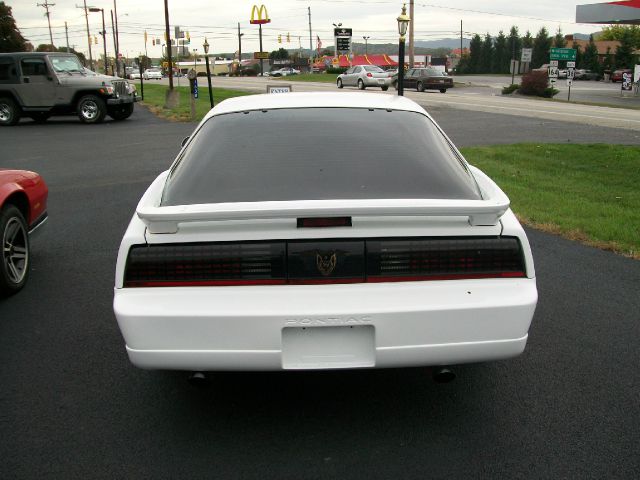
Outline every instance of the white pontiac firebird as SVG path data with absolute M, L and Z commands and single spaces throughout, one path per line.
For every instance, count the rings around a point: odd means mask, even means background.
M 355 93 L 295 93 L 248 96 L 225 100 L 208 113 L 185 144 L 169 169 L 158 176 L 143 196 L 124 235 L 118 255 L 115 282 L 114 309 L 130 361 L 140 368 L 197 371 L 248 370 L 287 370 L 439 366 L 504 359 L 523 353 L 537 300 L 534 264 L 526 234 L 509 207 L 509 199 L 491 179 L 468 162 L 424 109 L 406 97 Z

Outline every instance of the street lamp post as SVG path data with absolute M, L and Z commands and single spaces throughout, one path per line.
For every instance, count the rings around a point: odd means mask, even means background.
M 365 55 L 368 55 L 368 38 L 369 40 L 370 36 L 363 36 L 363 38 L 365 41 Z
M 197 49 L 194 48 L 193 50 L 194 58 L 194 69 L 197 69 Z
M 399 43 L 398 88 L 398 95 L 403 97 L 404 91 L 404 67 L 405 45 L 405 37 L 408 25 L 411 20 L 406 11 L 406 4 L 403 4 L 401 15 L 397 19 L 399 35 Z
M 209 49 L 209 44 L 206 38 L 204 42 L 203 47 L 205 53 L 205 57 L 207 76 L 210 105 L 212 109 L 214 107 L 214 103 L 212 90 L 212 86 L 210 70 L 208 55 Z
M 104 71 L 105 75 L 109 75 L 107 70 L 108 66 L 107 58 L 106 41 L 106 33 L 104 13 L 104 9 L 95 7 L 90 7 L 89 10 L 91 12 L 101 12 L 102 16 L 102 24 L 103 28 L 101 33 L 103 38 L 104 56 Z

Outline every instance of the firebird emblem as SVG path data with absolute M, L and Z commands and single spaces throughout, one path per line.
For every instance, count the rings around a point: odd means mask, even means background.
M 324 276 L 329 276 L 334 270 L 336 266 L 337 262 L 337 258 L 336 253 L 330 254 L 323 254 L 317 253 L 317 267 L 320 273 Z

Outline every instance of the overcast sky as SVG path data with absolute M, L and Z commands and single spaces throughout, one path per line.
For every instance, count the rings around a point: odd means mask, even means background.
M 518 25 L 522 34 L 529 29 L 534 35 L 544 25 L 553 33 L 560 27 L 564 33 L 591 33 L 600 29 L 596 26 L 575 24 L 576 4 L 598 3 L 591 1 L 540 0 L 523 2 L 508 0 L 416 0 L 414 20 L 416 41 L 459 36 L 461 19 L 465 38 L 469 38 L 475 33 L 496 35 L 501 29 L 507 32 L 512 25 Z M 363 43 L 362 36 L 370 36 L 369 43 L 389 43 L 398 41 L 396 18 L 400 13 L 403 1 L 390 0 L 264 0 L 272 22 L 263 28 L 263 50 L 270 51 L 280 47 L 297 48 L 300 42 L 303 48 L 309 49 L 309 28 L 308 7 L 311 7 L 313 48 L 316 48 L 316 36 L 320 37 L 324 47 L 333 46 L 332 23 L 340 23 L 353 29 L 354 41 Z M 202 51 L 202 44 L 206 35 L 213 52 L 235 52 L 238 46 L 237 31 L 238 21 L 243 34 L 243 52 L 258 51 L 258 26 L 249 24 L 251 9 L 255 2 L 246 0 L 227 1 L 207 0 L 168 0 L 171 29 L 178 24 L 191 35 L 191 47 Z M 147 49 L 150 57 L 160 57 L 161 46 L 152 47 L 151 38 L 163 39 L 164 11 L 163 0 L 117 0 L 117 6 L 121 52 L 133 56 L 145 51 L 144 30 L 148 32 Z M 48 0 L 56 5 L 50 8 L 54 42 L 58 46 L 66 45 L 64 23 L 68 22 L 69 44 L 86 53 L 87 41 L 83 9 L 75 8 L 84 0 Z M 35 5 L 46 0 L 4 0 L 12 8 L 14 17 L 24 36 L 36 46 L 41 43 L 50 43 L 44 8 Z M 87 0 L 87 5 L 105 9 L 109 55 L 113 55 L 110 11 L 114 6 L 113 0 Z M 92 36 L 101 30 L 101 13 L 89 13 L 89 26 Z M 292 43 L 277 44 L 277 35 L 282 33 L 284 42 L 289 31 Z M 99 36 L 98 50 L 102 52 L 102 42 Z

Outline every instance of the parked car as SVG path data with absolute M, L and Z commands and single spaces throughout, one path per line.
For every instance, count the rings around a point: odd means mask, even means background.
M 565 69 L 559 69 L 558 72 L 558 79 L 566 79 L 568 76 L 568 69 L 564 68 Z
M 300 74 L 300 71 L 293 68 L 283 68 L 269 72 L 269 76 L 276 77 L 295 75 Z
M 131 362 L 140 368 L 196 371 L 219 370 L 300 370 L 444 365 L 505 359 L 522 353 L 538 297 L 533 261 L 525 233 L 509 206 L 509 199 L 489 177 L 468 163 L 423 107 L 405 97 L 372 94 L 315 92 L 237 97 L 218 103 L 189 136 L 171 167 L 159 175 L 143 195 L 122 240 L 116 266 L 114 310 Z M 282 141 L 283 131 L 290 138 L 305 138 L 304 153 L 296 142 Z M 338 155 L 327 155 L 327 140 Z
M 0 296 L 7 296 L 15 293 L 22 289 L 26 283 L 29 275 L 30 261 L 30 237 L 47 219 L 47 206 L 48 188 L 43 179 L 36 173 L 23 170 L 12 170 L 0 169 L 0 239 L 2 243 L 2 257 L 0 265 Z
M 141 77 L 139 70 L 134 70 L 130 72 L 128 76 L 129 79 L 140 79 Z
M 153 79 L 158 80 L 162 80 L 163 76 L 161 70 L 156 68 L 149 68 L 151 69 L 146 69 L 143 74 L 144 81 L 145 80 L 149 80 Z
M 37 122 L 43 122 L 53 115 L 77 115 L 83 123 L 100 123 L 108 114 L 115 120 L 124 120 L 133 113 L 134 103 L 138 100 L 135 85 L 119 78 L 97 74 L 83 67 L 78 58 L 74 54 L 38 52 L 0 53 L 0 126 L 9 126 L 17 124 L 22 116 L 28 116 Z
M 593 80 L 598 81 L 602 79 L 603 77 L 599 73 L 586 69 L 576 69 L 574 78 L 577 80 Z
M 405 74 L 403 84 L 405 88 L 416 88 L 417 91 L 422 92 L 425 90 L 438 90 L 442 93 L 446 93 L 447 89 L 454 87 L 453 78 L 440 70 L 429 67 L 425 68 L 419 68 L 409 69 Z M 394 88 L 398 89 L 398 78 L 396 73 L 392 81 Z
M 611 77 L 611 80 L 613 83 L 618 82 L 622 82 L 623 80 L 623 76 L 625 73 L 631 75 L 633 74 L 633 70 L 629 69 L 620 69 L 614 71 Z
M 385 92 L 391 84 L 391 78 L 390 74 L 379 67 L 372 65 L 361 65 L 349 68 L 343 73 L 338 76 L 336 81 L 338 89 L 347 86 L 357 86 L 359 90 L 363 90 L 367 87 L 379 87 Z

